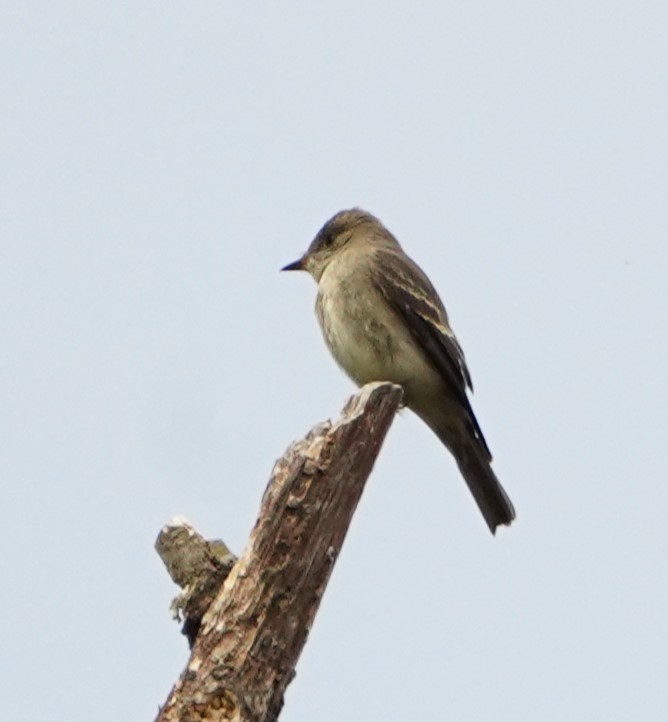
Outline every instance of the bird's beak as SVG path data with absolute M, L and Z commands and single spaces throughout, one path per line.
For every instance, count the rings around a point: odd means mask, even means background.
M 283 267 L 280 271 L 287 271 L 304 270 L 304 260 L 305 259 L 301 258 Z

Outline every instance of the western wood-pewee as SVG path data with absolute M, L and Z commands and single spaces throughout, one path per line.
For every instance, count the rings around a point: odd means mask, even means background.
M 316 311 L 325 340 L 336 361 L 359 386 L 374 381 L 389 381 L 403 386 L 405 402 L 435 433 L 452 454 L 492 533 L 498 525 L 511 523 L 515 517 L 513 505 L 491 468 L 492 457 L 467 396 L 467 388 L 473 388 L 462 350 L 450 326 L 444 306 L 427 276 L 404 252 L 396 239 L 374 216 L 360 209 L 340 211 L 322 227 L 303 256 L 281 270 L 306 270 L 318 283 Z

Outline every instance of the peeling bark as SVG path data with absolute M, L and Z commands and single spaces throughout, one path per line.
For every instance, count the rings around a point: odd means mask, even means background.
M 338 422 L 318 424 L 303 440 L 293 443 L 284 456 L 277 461 L 262 501 L 260 514 L 245 550 L 234 566 L 201 621 L 188 664 L 157 718 L 157 722 L 187 721 L 244 722 L 275 722 L 282 708 L 285 689 L 294 676 L 295 667 L 367 479 L 402 397 L 401 388 L 387 383 L 368 384 L 347 403 Z M 205 570 L 217 567 L 207 556 L 206 547 L 200 547 Z

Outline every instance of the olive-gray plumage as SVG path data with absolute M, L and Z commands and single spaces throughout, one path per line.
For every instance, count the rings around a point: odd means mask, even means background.
M 316 312 L 326 342 L 336 361 L 359 386 L 372 381 L 388 381 L 402 385 L 406 405 L 425 421 L 454 456 L 464 478 L 492 532 L 501 524 L 510 524 L 515 517 L 513 505 L 491 468 L 492 457 L 467 396 L 467 388 L 472 389 L 471 379 L 462 350 L 450 326 L 445 308 L 427 276 L 403 251 L 397 240 L 374 216 L 360 209 L 340 211 L 322 227 L 301 259 L 287 266 L 282 270 L 307 270 L 318 283 Z

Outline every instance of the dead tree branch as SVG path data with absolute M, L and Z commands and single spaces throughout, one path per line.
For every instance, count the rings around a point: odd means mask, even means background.
M 262 501 L 260 514 L 245 550 L 220 586 L 227 570 L 201 537 L 190 528 L 180 540 L 187 546 L 188 538 L 195 539 L 196 549 L 192 558 L 198 563 L 187 562 L 178 569 L 196 567 L 199 571 L 194 577 L 177 572 L 189 595 L 197 588 L 209 594 L 212 588 L 220 590 L 202 618 L 202 595 L 193 603 L 188 596 L 180 604 L 188 622 L 190 610 L 194 610 L 194 644 L 189 662 L 157 718 L 157 722 L 228 722 L 275 722 L 282 707 L 285 690 L 295 673 L 296 665 L 366 481 L 401 399 L 401 388 L 387 383 L 369 384 L 348 401 L 338 422 L 318 424 L 303 440 L 294 443 L 276 464 Z M 175 567 L 168 553 L 168 569 Z M 210 583 L 209 572 L 218 580 Z

